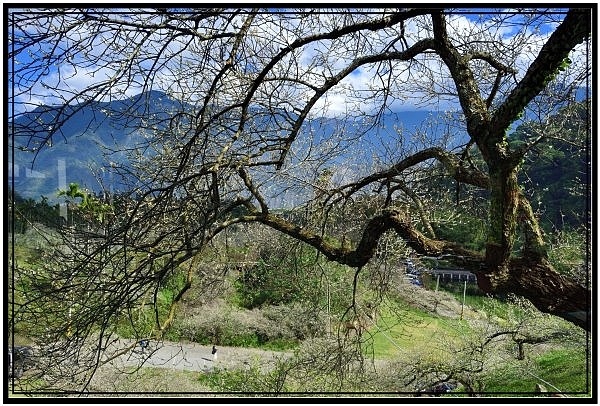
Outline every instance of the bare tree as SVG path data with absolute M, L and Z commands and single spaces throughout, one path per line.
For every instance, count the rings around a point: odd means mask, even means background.
M 476 273 L 480 288 L 489 293 L 509 292 L 528 298 L 539 310 L 559 316 L 590 330 L 591 290 L 557 273 L 548 259 L 546 243 L 533 210 L 518 181 L 519 165 L 530 149 L 544 140 L 544 129 L 517 146 L 510 143 L 509 130 L 529 106 L 546 106 L 546 112 L 567 103 L 574 89 L 589 84 L 591 9 L 548 9 L 482 10 L 476 14 L 469 10 L 413 9 L 284 9 L 279 12 L 257 9 L 60 9 L 9 9 L 8 27 L 11 121 L 15 146 L 36 153 L 61 140 L 61 127 L 83 108 L 95 108 L 90 129 L 110 115 L 121 121 L 120 131 L 139 134 L 137 145 L 122 147 L 129 159 L 110 168 L 130 183 L 125 200 L 104 232 L 87 236 L 91 244 L 84 252 L 76 243 L 61 251 L 60 272 L 52 292 L 21 303 L 21 309 L 51 311 L 58 291 L 79 302 L 71 323 L 81 323 L 75 337 L 96 340 L 97 360 L 106 346 L 104 333 L 115 319 L 125 317 L 172 275 L 181 271 L 187 276 L 173 304 L 179 300 L 196 277 L 194 263 L 208 243 L 225 230 L 240 223 L 261 223 L 314 247 L 328 259 L 360 269 L 372 260 L 383 234 L 394 231 L 417 255 L 447 259 Z M 436 238 L 429 223 L 424 170 L 437 165 L 445 178 L 487 192 L 487 242 L 482 252 L 464 248 L 461 244 Z M 404 113 L 398 113 L 398 129 L 383 128 L 384 117 L 405 104 L 450 111 L 441 136 L 425 125 L 414 133 L 401 127 Z M 156 311 L 156 328 L 148 333 L 159 338 L 174 314 Z M 171 102 L 165 108 L 154 109 L 151 90 L 161 90 Z M 113 102 L 137 94 L 135 104 L 108 111 Z M 517 250 L 514 241 L 520 232 L 525 243 Z M 55 339 L 69 328 L 65 323 L 55 331 Z M 540 102 L 551 90 L 553 105 Z M 38 115 L 22 114 L 35 108 Z M 551 86 L 559 81 L 569 86 Z

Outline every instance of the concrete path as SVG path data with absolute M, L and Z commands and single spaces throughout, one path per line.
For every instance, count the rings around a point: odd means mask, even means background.
M 277 358 L 288 356 L 283 352 L 267 351 L 258 349 L 235 347 L 225 347 L 217 346 L 217 357 L 212 356 L 212 346 L 205 346 L 193 343 L 172 343 L 168 342 L 156 343 L 150 341 L 147 348 L 142 348 L 138 344 L 137 348 L 113 361 L 113 365 L 122 367 L 137 366 L 144 360 L 144 366 L 150 366 L 173 369 L 208 372 L 216 368 L 227 369 L 246 367 L 257 365 L 268 368 L 273 365 Z

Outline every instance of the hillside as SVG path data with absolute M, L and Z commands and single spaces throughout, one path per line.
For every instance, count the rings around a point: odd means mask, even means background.
M 92 103 L 84 107 L 67 109 L 63 114 L 65 120 L 61 128 L 53 133 L 52 142 L 41 143 L 49 134 L 49 124 L 56 115 L 51 112 L 59 106 L 51 106 L 21 115 L 12 127 L 13 133 L 8 145 L 10 152 L 7 167 L 8 182 L 20 198 L 39 200 L 43 195 L 50 204 L 57 200 L 57 191 L 66 189 L 73 182 L 97 194 L 129 189 L 137 181 L 127 174 L 129 152 L 147 142 L 149 133 L 145 128 L 153 125 L 146 117 L 153 117 L 157 126 L 164 126 L 172 111 L 181 111 L 181 104 L 161 92 L 154 91 L 124 100 L 101 103 Z M 589 163 L 590 151 L 576 148 L 581 136 L 576 129 L 585 124 L 585 104 L 575 105 L 575 113 L 558 112 L 553 121 L 560 121 L 562 117 L 570 117 L 573 129 L 562 139 L 557 138 L 537 146 L 530 152 L 519 177 L 546 227 L 561 228 L 566 225 L 575 226 L 585 221 L 590 205 L 585 198 L 584 184 L 589 181 L 590 171 Z M 441 118 L 444 112 L 426 111 L 403 111 L 384 115 L 378 126 L 366 126 L 365 141 L 384 145 L 396 128 L 402 131 L 408 144 L 412 131 L 423 131 L 432 123 Z M 348 123 L 332 118 L 313 118 L 305 123 L 306 129 L 312 132 L 330 133 L 342 127 L 361 125 Z M 510 139 L 515 146 L 530 129 L 522 124 L 516 127 Z M 434 137 L 443 137 L 430 128 Z M 185 105 L 184 110 L 193 108 Z M 123 169 L 114 171 L 120 165 Z M 575 159 L 565 160 L 574 155 Z

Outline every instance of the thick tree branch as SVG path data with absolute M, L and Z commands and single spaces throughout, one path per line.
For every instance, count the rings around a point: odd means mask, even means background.
M 392 178 L 398 175 L 407 169 L 430 159 L 436 159 L 443 164 L 449 175 L 457 181 L 486 189 L 489 188 L 489 181 L 487 175 L 475 169 L 468 169 L 461 165 L 461 161 L 456 155 L 438 147 L 433 147 L 418 152 L 402 160 L 388 169 L 369 175 L 358 181 L 339 188 L 331 192 L 331 195 L 341 194 L 346 199 L 361 189 L 370 184 L 383 180 Z
M 533 210 L 529 202 L 524 195 L 520 192 L 519 201 L 519 205 L 518 209 L 519 213 L 519 225 L 521 226 L 524 238 L 524 242 L 522 250 L 522 256 L 532 258 L 542 258 L 547 259 L 547 253 L 541 230 L 533 212 Z
M 589 331 L 590 325 L 591 291 L 558 274 L 549 262 L 543 258 L 516 258 L 509 261 L 510 273 L 500 274 L 496 272 L 487 273 L 484 256 L 480 253 L 465 249 L 458 244 L 442 240 L 429 239 L 413 227 L 411 223 L 397 210 L 386 210 L 379 215 L 372 218 L 365 227 L 360 241 L 354 249 L 339 247 L 328 242 L 321 236 L 295 225 L 280 217 L 270 214 L 255 214 L 243 217 L 241 221 L 256 221 L 269 226 L 316 248 L 330 260 L 353 267 L 361 267 L 367 264 L 374 255 L 380 237 L 389 230 L 394 230 L 414 250 L 421 255 L 436 257 L 447 256 L 453 263 L 477 273 L 479 286 L 486 292 L 495 293 L 512 293 L 526 297 L 540 310 L 564 318 Z
M 476 80 L 468 64 L 469 57 L 462 56 L 450 41 L 447 31 L 444 15 L 441 12 L 432 14 L 434 36 L 436 43 L 436 51 L 448 68 L 455 84 L 460 104 L 466 120 L 468 133 L 475 140 L 486 137 L 488 133 L 487 127 L 489 123 L 490 117 L 485 101 L 480 97 L 480 90 Z M 481 150 L 485 157 L 486 150 Z
M 466 61 L 478 59 L 476 60 L 482 60 L 486 62 L 495 69 L 500 72 L 507 73 L 517 73 L 515 69 L 509 66 L 504 65 L 499 61 L 494 58 L 490 53 L 486 52 L 479 51 L 477 52 L 473 52 L 465 56 Z
M 469 269 L 479 269 L 483 259 L 483 255 L 473 251 L 465 249 L 458 244 L 442 240 L 436 240 L 428 238 L 412 226 L 411 222 L 407 220 L 399 210 L 385 210 L 379 215 L 372 218 L 367 224 L 363 231 L 361 239 L 354 249 L 337 246 L 328 242 L 322 236 L 294 224 L 281 217 L 271 214 L 254 213 L 239 219 L 245 222 L 259 222 L 308 244 L 320 251 L 330 260 L 353 267 L 362 267 L 373 257 L 379 240 L 383 233 L 393 229 L 408 245 L 421 255 L 438 257 L 443 256 L 451 256 L 454 262 Z
M 590 290 L 557 273 L 547 260 L 536 258 L 516 258 L 509 261 L 510 273 L 501 274 L 495 273 L 490 274 L 483 271 L 477 272 L 478 284 L 483 291 L 497 293 L 512 293 L 527 298 L 538 309 L 543 312 L 555 315 L 571 322 L 580 327 L 590 331 L 591 327 L 591 306 L 592 302 Z
M 549 80 L 557 74 L 559 69 L 574 47 L 583 42 L 591 33 L 591 15 L 589 9 L 571 9 L 563 21 L 552 34 L 541 50 L 537 57 L 531 65 L 523 78 L 493 115 L 492 122 L 492 131 L 503 133 L 519 115 L 533 98 L 548 85 Z

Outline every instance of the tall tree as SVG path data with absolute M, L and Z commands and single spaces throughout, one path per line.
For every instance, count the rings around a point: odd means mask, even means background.
M 167 9 L 108 10 L 104 9 L 9 10 L 9 65 L 15 146 L 34 151 L 60 141 L 62 125 L 79 110 L 137 94 L 134 108 L 114 103 L 115 111 L 101 111 L 123 119 L 124 129 L 144 135 L 142 141 L 126 149 L 130 159 L 111 168 L 131 180 L 129 205 L 106 235 L 97 236 L 98 250 L 72 251 L 68 262 L 63 262 L 65 282 L 59 287 L 89 301 L 78 312 L 82 336 L 89 334 L 91 320 L 104 328 L 178 268 L 189 267 L 188 282 L 177 297 L 182 297 L 195 275 L 191 262 L 214 237 L 235 224 L 254 222 L 266 225 L 314 247 L 328 259 L 360 269 L 372 259 L 382 234 L 394 230 L 418 255 L 446 259 L 477 273 L 480 288 L 489 293 L 511 292 L 528 298 L 539 310 L 557 315 L 590 330 L 591 289 L 558 274 L 550 263 L 538 221 L 518 181 L 520 165 L 532 147 L 546 134 L 542 131 L 511 145 L 509 134 L 512 125 L 551 88 L 554 102 L 567 105 L 572 89 L 589 84 L 592 8 L 558 9 L 479 10 L 423 8 L 366 10 L 338 9 Z M 429 225 L 427 199 L 419 187 L 429 180 L 421 172 L 435 162 L 440 163 L 447 178 L 488 192 L 487 241 L 482 253 L 467 249 L 457 242 L 437 239 Z M 404 126 L 407 106 L 451 111 L 437 127 L 424 122 L 414 132 Z M 149 107 L 157 95 L 149 90 L 159 90 L 175 102 L 161 115 Z M 87 284 L 66 282 L 90 274 L 90 263 L 96 275 Z M 289 216 L 275 210 L 282 207 L 299 209 Z M 517 252 L 514 241 L 520 232 L 524 244 Z M 166 328 L 157 312 L 157 335 Z M 471 159 L 476 148 L 484 162 Z M 38 116 L 20 114 L 35 108 Z M 570 86 L 550 87 L 561 80 Z M 43 309 L 43 297 L 35 304 Z

